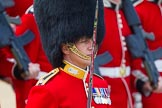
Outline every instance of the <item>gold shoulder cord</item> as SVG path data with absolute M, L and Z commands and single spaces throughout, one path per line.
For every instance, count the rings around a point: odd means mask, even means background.
M 59 69 L 57 68 L 53 70 L 46 75 L 39 79 L 39 80 L 36 85 L 42 85 L 46 84 L 49 80 L 59 72 Z

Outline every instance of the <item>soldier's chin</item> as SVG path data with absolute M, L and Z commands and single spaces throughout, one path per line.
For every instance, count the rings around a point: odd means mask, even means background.
M 90 59 L 85 58 L 87 59 L 83 58 L 82 59 L 86 62 L 87 66 L 91 65 L 91 57 L 88 58 Z
M 87 65 L 89 67 L 91 64 L 91 60 L 88 60 L 82 59 L 84 63 L 86 69 Z

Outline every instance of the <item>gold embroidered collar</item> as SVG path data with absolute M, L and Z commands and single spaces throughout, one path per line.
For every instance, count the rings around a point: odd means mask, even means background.
M 64 60 L 63 63 L 63 65 L 60 69 L 64 71 L 66 73 L 70 75 L 79 79 L 83 79 L 82 80 L 86 78 L 88 73 L 88 70 L 85 70 L 78 67 Z

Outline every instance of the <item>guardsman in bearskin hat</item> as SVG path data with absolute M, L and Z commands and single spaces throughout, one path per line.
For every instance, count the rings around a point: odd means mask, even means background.
M 91 58 L 93 47 L 92 46 L 93 40 L 92 42 L 94 19 L 95 19 L 96 3 L 98 7 L 97 38 L 97 44 L 95 48 L 101 43 L 104 33 L 103 7 L 103 3 L 102 0 L 98 0 L 98 5 L 95 0 L 67 0 L 69 1 L 63 0 L 35 0 L 34 6 L 34 10 L 37 23 L 42 37 L 42 41 L 47 54 L 55 69 L 50 72 L 49 74 L 42 78 L 38 81 L 36 86 L 32 88 L 28 98 L 27 104 L 26 108 L 52 108 L 50 107 L 57 108 L 61 107 L 64 108 L 68 107 L 71 108 L 86 108 L 88 99 L 88 95 L 89 79 L 90 76 L 89 71 L 89 67 L 91 63 Z M 93 107 L 102 108 L 106 108 L 110 107 L 111 102 L 110 97 L 110 89 L 107 84 L 102 77 L 93 74 L 92 101 L 90 104 Z

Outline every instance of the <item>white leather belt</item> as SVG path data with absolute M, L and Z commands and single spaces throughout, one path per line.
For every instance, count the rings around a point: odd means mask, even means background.
M 158 60 L 157 60 L 154 62 L 158 71 L 161 72 L 162 72 L 162 60 L 160 59 Z
M 99 67 L 100 74 L 103 76 L 106 76 L 112 78 L 117 78 L 126 77 L 130 75 L 130 68 L 128 65 L 125 69 L 125 71 L 122 75 L 121 71 L 121 67 Z

